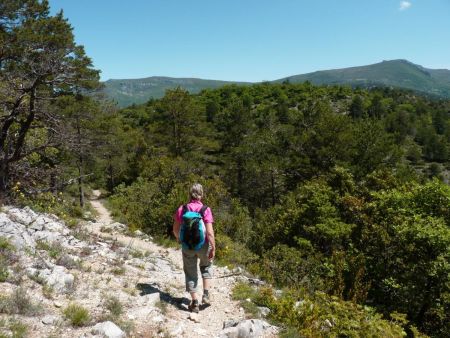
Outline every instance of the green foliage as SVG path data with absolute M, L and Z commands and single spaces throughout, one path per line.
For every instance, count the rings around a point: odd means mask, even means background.
M 263 255 L 263 261 L 259 273 L 267 280 L 280 286 L 286 285 L 290 285 L 295 288 L 300 287 L 316 288 L 320 288 L 321 280 L 319 275 L 320 263 L 320 255 L 307 255 L 301 250 L 282 244 L 277 244 Z M 304 242 L 303 247 L 307 252 L 309 244 L 309 250 L 314 251 L 308 242 Z
M 445 70 L 426 69 L 405 60 L 392 60 L 366 66 L 346 68 L 337 70 L 328 70 L 299 75 L 293 75 L 287 78 L 274 81 L 271 83 L 280 83 L 287 85 L 309 82 L 318 85 L 333 85 L 338 84 L 350 86 L 367 87 L 381 86 L 411 89 L 421 93 L 446 98 L 450 98 L 450 84 Z M 149 97 L 157 99 L 164 96 L 165 91 L 180 85 L 191 93 L 206 92 L 218 87 L 231 87 L 230 82 L 213 80 L 155 77 L 150 78 L 111 80 L 106 81 L 104 91 L 110 99 L 117 101 L 120 107 L 133 106 L 147 102 Z M 250 83 L 233 82 L 242 85 L 251 85 Z M 124 86 L 126 91 L 124 94 Z
M 448 248 L 449 188 L 437 180 L 427 182 L 429 172 L 418 166 L 429 166 L 424 162 L 432 158 L 443 172 L 432 174 L 444 179 L 448 142 L 448 116 L 443 113 L 450 110 L 449 102 L 434 102 L 407 92 L 386 89 L 356 90 L 346 87 L 315 87 L 310 84 L 265 84 L 244 87 L 229 86 L 189 96 L 184 90 L 169 91 L 163 100 L 149 100 L 145 106 L 128 107 L 117 115 L 122 130 L 129 130 L 141 136 L 126 141 L 135 146 L 132 163 L 133 174 L 122 178 L 110 200 L 116 215 L 132 226 L 160 238 L 170 233 L 175 209 L 188 200 L 188 187 L 194 182 L 203 183 L 207 195 L 204 201 L 214 212 L 218 262 L 222 264 L 243 266 L 278 286 L 306 292 L 311 297 L 320 292 L 359 304 L 370 304 L 387 318 L 393 312 L 405 313 L 408 321 L 408 330 L 413 331 L 413 324 L 426 333 L 448 334 L 443 317 L 447 307 L 448 279 L 447 275 Z M 357 317 L 359 312 L 352 308 L 349 313 Z M 253 305 L 247 302 L 243 306 L 255 310 Z
M 17 320 L 14 320 L 16 321 L 12 321 L 9 325 L 9 328 L 12 334 L 12 338 L 26 338 L 28 334 L 29 329 L 27 325 Z
M 373 309 L 356 305 L 350 302 L 344 302 L 335 297 L 330 297 L 324 294 L 317 293 L 312 297 L 305 297 L 298 301 L 290 295 L 285 295 L 274 304 L 272 317 L 276 322 L 285 323 L 289 326 L 294 327 L 300 336 L 337 337 L 345 336 L 346 337 L 405 337 L 406 333 L 402 327 L 394 323 L 382 319 Z
M 58 242 L 54 242 L 38 241 L 36 244 L 36 249 L 41 250 L 46 250 L 50 258 L 56 259 L 60 258 L 63 254 L 64 250 L 63 246 Z
M 15 254 L 16 249 L 14 245 L 12 245 L 8 239 L 3 237 L 0 237 L 0 282 L 5 282 L 7 279 L 9 275 L 9 268 L 17 259 L 16 255 Z
M 256 306 L 267 306 L 271 311 L 269 316 L 272 321 L 287 328 L 284 336 L 295 337 L 362 337 L 406 337 L 404 327 L 408 323 L 404 315 L 396 314 L 393 321 L 385 320 L 371 308 L 366 306 L 359 306 L 351 302 L 345 302 L 336 297 L 331 297 L 318 291 L 312 296 L 300 289 L 294 292 L 283 292 L 281 297 L 275 298 L 273 290 L 269 287 L 262 287 L 258 289 L 245 283 L 237 283 L 233 290 L 232 297 L 236 300 L 240 300 L 246 311 L 255 311 Z
M 411 333 L 414 325 L 422 332 L 444 336 L 448 333 L 444 318 L 448 308 L 448 264 L 449 188 L 438 180 L 448 179 L 449 119 L 449 102 L 423 99 L 410 92 L 386 89 L 363 90 L 337 86 L 317 87 L 309 83 L 295 84 L 291 83 L 275 84 L 263 83 L 250 86 L 226 86 L 192 95 L 182 88 L 167 91 L 163 99 L 149 99 L 146 104 L 115 111 L 109 105 L 99 106 L 89 99 L 75 96 L 59 98 L 55 105 L 67 121 L 69 133 L 76 136 L 70 146 L 33 155 L 29 160 L 31 165 L 41 168 L 49 157 L 53 166 L 63 164 L 58 177 L 73 177 L 81 173 L 94 173 L 86 181 L 111 193 L 109 202 L 115 217 L 128 224 L 132 230 L 141 229 L 161 243 L 174 244 L 171 238 L 174 211 L 188 200 L 188 189 L 193 182 L 202 183 L 207 193 L 203 201 L 213 210 L 217 260 L 222 264 L 244 267 L 278 286 L 305 291 L 312 300 L 320 292 L 362 305 L 369 304 L 387 319 L 392 312 L 404 313 Z M 15 192 L 17 199 L 39 205 L 41 198 L 49 201 L 41 207 L 61 215 L 82 215 L 84 210 L 75 206 L 73 198 L 83 189 L 84 183 L 65 187 L 65 195 L 44 194 L 35 198 L 19 185 Z M 338 310 L 360 319 L 359 308 L 343 304 Z M 35 134 L 33 143 L 44 142 L 48 136 L 44 132 Z M 351 337 L 348 325 L 338 329 Z M 242 306 L 254 309 L 255 300 Z M 310 318 L 319 318 L 321 313 L 312 313 Z
M 219 231 L 216 235 L 216 257 L 219 264 L 231 266 L 250 266 L 256 262 L 257 262 L 259 257 L 252 252 L 249 248 L 242 243 L 237 240 L 233 240 Z
M 257 290 L 245 283 L 237 283 L 234 287 L 232 291 L 232 299 L 240 301 L 240 306 L 244 309 L 246 313 L 253 316 L 257 316 L 259 311 L 256 304 L 252 301 L 257 295 Z
M 0 337 L 2 338 L 6 338 L 10 337 L 15 338 L 24 338 L 28 337 L 28 334 L 29 330 L 28 326 L 19 320 L 17 319 L 11 318 L 13 319 L 5 320 L 0 320 L 0 329 L 4 330 L 8 330 L 10 331 L 10 335 L 3 334 L 3 332 L 0 332 Z
M 230 202 L 228 207 L 225 205 L 218 206 L 218 212 L 220 212 L 215 214 L 221 220 L 220 225 L 220 232 L 229 237 L 233 242 L 237 242 L 245 245 L 249 244 L 253 232 L 252 229 L 252 221 L 247 208 L 243 206 L 238 200 L 233 198 Z
M 362 87 L 384 86 L 389 87 L 406 88 L 429 94 L 433 96 L 437 95 L 446 98 L 450 98 L 450 84 L 446 75 L 446 70 L 439 70 L 425 69 L 406 60 L 393 60 L 385 61 L 371 65 L 347 68 L 336 70 L 329 70 L 321 71 L 300 75 L 290 76 L 288 80 L 292 83 L 301 83 L 307 81 L 316 84 L 337 84 Z M 285 79 L 279 79 L 280 82 Z M 433 88 L 432 92 L 429 91 Z
M 142 229 L 153 235 L 157 234 L 161 235 L 164 234 L 170 221 L 170 213 L 163 213 L 163 209 L 162 204 L 166 202 L 166 196 L 163 195 L 158 185 L 140 178 L 132 185 L 128 187 L 122 186 L 118 187 L 115 195 L 111 198 L 110 203 L 116 213 L 119 212 L 124 216 L 131 229 Z
M 71 324 L 72 325 L 78 327 L 87 325 L 90 322 L 91 318 L 89 313 L 87 309 L 86 309 L 80 305 L 75 303 L 73 303 L 69 305 L 63 310 L 63 313 L 65 317 Z
M 330 252 L 337 248 L 339 248 L 347 242 L 352 231 L 353 225 L 347 224 L 340 219 L 339 215 L 339 211 L 335 203 L 338 197 L 324 181 L 314 180 L 300 187 L 293 192 L 288 194 L 280 204 L 268 210 L 265 216 L 257 226 L 256 234 L 263 237 L 258 241 L 266 248 L 272 247 L 276 243 L 285 243 L 292 246 L 316 246 L 316 249 L 323 252 Z
M 256 296 L 257 292 L 255 288 L 246 283 L 238 283 L 233 287 L 232 294 L 232 299 L 237 300 L 244 300 L 248 298 L 252 299 Z
M 445 336 L 449 333 L 445 323 L 445 314 L 450 305 L 446 295 L 449 291 L 448 286 L 449 265 L 450 231 L 448 225 L 449 189 L 437 181 L 433 181 L 423 186 L 410 186 L 397 190 L 376 194 L 371 206 L 375 223 L 363 231 L 363 237 L 370 240 L 370 244 L 365 249 L 369 267 L 367 271 L 370 279 L 374 281 L 368 296 L 371 299 L 378 299 L 377 305 L 384 312 L 398 311 L 404 313 L 427 333 Z
M 54 214 L 64 220 L 70 226 L 76 223 L 76 219 L 82 219 L 85 211 L 91 211 L 87 205 L 84 208 L 80 207 L 76 197 L 73 194 L 60 192 L 59 194 L 47 192 L 34 195 L 24 195 L 19 192 L 15 194 L 17 197 L 17 202 L 19 205 L 31 207 L 34 211 Z
M 193 182 L 203 183 L 206 193 L 203 202 L 213 209 L 218 259 L 223 264 L 243 266 L 278 286 L 291 289 L 277 300 L 270 289 L 254 290 L 239 286 L 234 293 L 247 310 L 257 313 L 257 304 L 271 308 L 274 319 L 290 326 L 299 336 L 404 336 L 404 326 L 410 334 L 419 335 L 419 331 L 436 336 L 450 336 L 447 315 L 449 307 L 450 188 L 439 180 L 448 180 L 450 137 L 450 102 L 426 99 L 411 92 L 385 88 L 368 90 L 339 86 L 314 86 L 302 77 L 293 77 L 282 83 L 263 83 L 245 86 L 230 85 L 201 91 L 202 83 L 190 81 L 196 96 L 179 87 L 158 93 L 162 99 L 145 99 L 147 104 L 117 111 L 111 103 L 98 101 L 80 94 L 98 85 L 98 75 L 82 47 L 75 44 L 72 29 L 61 13 L 51 16 L 47 1 L 6 1 L 0 20 L 0 35 L 3 51 L 0 55 L 0 82 L 1 124 L 0 195 L 37 210 L 56 214 L 70 223 L 84 215 L 84 189 L 91 184 L 112 194 L 109 201 L 115 216 L 135 230 L 139 228 L 162 242 L 169 243 L 175 209 L 188 201 L 188 189 Z M 385 84 L 394 83 L 400 75 L 415 79 L 418 89 L 424 86 L 432 87 L 438 72 L 424 74 L 423 69 L 404 61 L 394 61 L 346 71 L 336 83 L 363 71 L 371 88 L 379 74 L 388 73 Z M 0 298 L 1 312 L 30 314 L 33 305 L 23 290 L 19 289 L 13 295 Z M 5 281 L 15 260 L 14 248 L 0 237 L 0 281 Z M 77 304 L 72 304 L 63 311 L 74 326 L 89 323 L 89 312 Z M 57 245 L 41 242 L 36 246 L 63 263 L 62 250 Z M 121 316 L 121 304 L 111 297 L 105 305 L 112 316 Z M 312 74 L 309 81 L 322 83 L 324 74 L 334 77 L 334 72 Z M 115 266 L 112 271 L 117 274 L 125 273 L 124 266 Z M 126 85 L 131 91 L 136 81 L 126 81 Z M 168 79 L 151 79 L 167 86 Z
M 13 252 L 16 250 L 14 245 L 12 245 L 8 239 L 3 237 L 0 237 L 0 251 L 1 253 L 5 252 Z
M 10 192 L 14 182 L 19 179 L 24 179 L 27 186 L 34 186 L 33 181 L 37 180 L 44 181 L 46 177 L 55 180 L 55 166 L 59 162 L 61 151 L 60 140 L 69 136 L 63 131 L 64 123 L 54 123 L 59 119 L 59 115 L 52 105 L 55 98 L 64 95 L 72 95 L 98 86 L 99 72 L 93 69 L 91 61 L 85 54 L 83 47 L 76 44 L 72 28 L 61 12 L 51 16 L 48 1 L 31 0 L 27 1 L 18 1 L 8 0 L 2 8 L 2 14 L 0 18 L 0 31 L 1 43 L 4 48 L 0 56 L 0 102 L 2 106 L 1 121 L 0 149 L 2 153 L 0 177 L 0 192 L 3 196 Z
M 2 282 L 2 283 L 6 281 L 9 275 L 8 268 L 8 263 L 7 265 L 2 257 L 0 257 L 0 282 Z
M 117 102 L 120 107 L 134 106 L 138 104 L 142 104 L 149 102 L 149 98 L 157 99 L 163 97 L 167 90 L 172 90 L 178 86 L 181 86 L 193 94 L 198 93 L 206 88 L 217 88 L 232 83 L 236 83 L 245 84 L 241 82 L 231 82 L 214 80 L 174 78 L 162 77 L 150 77 L 152 78 L 136 79 L 129 79 L 119 80 L 111 79 L 105 82 L 105 86 L 104 91 L 107 96 Z M 128 92 L 125 95 L 124 91 L 124 86 Z
M 113 319 L 117 320 L 123 313 L 123 306 L 119 299 L 113 296 L 106 298 L 105 304 L 105 308 L 109 313 L 109 314 Z
M 0 295 L 0 313 L 13 314 L 17 314 L 31 316 L 39 314 L 41 312 L 41 308 L 31 300 L 27 293 L 25 289 L 21 288 L 17 288 L 11 295 Z

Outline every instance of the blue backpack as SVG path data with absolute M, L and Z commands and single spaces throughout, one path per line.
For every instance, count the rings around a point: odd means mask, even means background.
M 182 242 L 183 248 L 193 250 L 199 250 L 203 246 L 205 242 L 206 228 L 203 219 L 204 213 L 208 207 L 204 205 L 199 212 L 190 211 L 187 206 L 188 205 L 183 205 L 182 214 L 182 222 L 180 230 L 180 241 Z

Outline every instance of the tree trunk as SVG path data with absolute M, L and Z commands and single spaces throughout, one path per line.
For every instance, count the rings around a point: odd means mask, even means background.
M 77 116 L 77 127 L 78 145 L 79 149 L 78 150 L 78 170 L 79 176 L 78 180 L 79 192 L 79 198 L 80 206 L 83 208 L 85 204 L 84 198 L 83 183 L 82 174 L 83 176 L 83 156 L 82 152 L 81 135 L 81 130 L 79 118 Z
M 79 176 L 78 180 L 79 192 L 79 199 L 80 205 L 83 209 L 85 203 L 84 199 L 83 182 L 82 175 L 82 171 L 81 164 L 78 167 Z M 82 157 L 80 155 L 80 160 L 81 162 L 82 161 Z
M 50 175 L 50 191 L 54 194 L 58 193 L 57 192 L 57 181 L 55 172 L 52 172 Z
M 241 159 L 239 158 L 238 157 L 236 164 L 237 168 L 237 193 L 240 199 L 241 198 L 243 197 L 243 164 Z
M 110 155 L 108 155 L 109 162 L 108 169 L 108 189 L 110 193 L 112 193 L 114 188 L 114 182 L 113 171 L 112 160 L 112 156 Z
M 275 206 L 276 202 L 275 193 L 275 181 L 274 172 L 275 171 L 271 170 L 271 194 L 272 202 L 272 206 Z
M 172 112 L 173 124 L 173 140 L 175 144 L 175 149 L 174 149 L 176 157 L 177 156 L 181 156 L 181 144 L 180 127 L 178 119 L 178 115 L 180 115 L 176 112 L 174 112 L 173 114 Z
M 8 189 L 9 167 L 9 165 L 6 159 L 2 159 L 0 162 L 0 204 L 2 204 L 6 202 L 6 200 Z

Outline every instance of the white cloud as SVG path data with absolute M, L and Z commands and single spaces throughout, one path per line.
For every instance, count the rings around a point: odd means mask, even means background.
M 401 1 L 400 4 L 399 10 L 402 11 L 406 10 L 410 8 L 412 4 L 410 1 Z

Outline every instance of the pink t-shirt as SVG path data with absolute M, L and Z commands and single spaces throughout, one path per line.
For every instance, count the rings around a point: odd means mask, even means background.
M 199 212 L 204 204 L 201 201 L 197 200 L 191 200 L 187 205 L 187 206 L 190 211 Z M 203 216 L 203 220 L 205 224 L 214 222 L 212 213 L 210 208 L 208 207 L 205 211 Z M 183 205 L 177 209 L 177 210 L 174 216 L 175 221 L 181 224 L 182 222 L 182 217 Z

